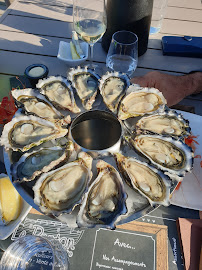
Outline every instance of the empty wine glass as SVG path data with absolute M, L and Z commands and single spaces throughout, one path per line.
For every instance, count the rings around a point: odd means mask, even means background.
M 84 0 L 74 0 L 73 3 L 73 21 L 74 29 L 82 40 L 86 42 L 90 45 L 90 59 L 91 65 L 92 67 L 93 53 L 93 47 L 96 42 L 102 37 L 106 30 L 106 21 L 105 4 L 105 0 L 94 0 L 90 1 Z
M 131 76 L 135 70 L 137 66 L 138 60 L 138 39 L 137 35 L 132 32 L 123 30 L 121 31 L 115 32 L 112 37 L 111 43 L 109 49 L 106 60 L 106 63 L 107 67 L 115 71 L 119 71 L 127 74 Z

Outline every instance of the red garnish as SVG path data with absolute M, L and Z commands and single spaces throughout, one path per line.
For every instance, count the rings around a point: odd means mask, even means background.
M 194 150 L 196 149 L 195 145 L 193 144 L 198 144 L 199 146 L 199 144 L 195 139 L 199 136 L 195 136 L 191 135 L 186 138 L 185 139 L 185 143 L 189 146 Z
M 5 124 L 10 121 L 17 110 L 17 108 L 15 106 L 14 100 L 10 92 L 9 97 L 10 98 L 6 97 L 3 97 L 2 101 L 0 105 L 0 124 Z
M 185 139 L 185 143 L 193 149 L 194 152 L 196 150 L 196 146 L 193 144 L 198 144 L 199 146 L 199 144 L 195 139 L 199 136 L 192 136 L 194 135 L 190 136 L 186 138 Z M 201 160 L 201 155 L 197 155 L 193 158 L 200 158 Z M 200 161 L 200 165 L 202 169 L 202 161 Z
M 181 184 L 181 182 L 179 182 L 176 187 L 175 189 L 178 190 Z
M 186 138 L 185 139 L 185 143 L 190 146 L 191 146 L 191 145 L 193 142 L 197 144 L 200 144 L 195 140 L 193 140 L 199 136 L 195 136 L 191 135 Z

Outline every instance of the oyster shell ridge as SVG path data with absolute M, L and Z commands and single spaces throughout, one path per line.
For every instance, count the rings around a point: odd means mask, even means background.
M 152 166 L 133 157 L 127 157 L 119 153 L 115 155 L 115 158 L 118 168 L 127 184 L 133 189 L 137 190 L 140 194 L 147 198 L 152 207 L 153 206 L 157 204 L 158 205 L 170 206 L 170 193 L 171 183 L 171 179 L 160 170 Z M 143 167 L 145 166 L 155 174 L 157 175 L 158 179 L 160 182 L 162 187 L 164 187 L 164 191 L 163 198 L 155 200 L 152 200 L 142 189 L 138 187 L 133 183 L 132 176 L 126 171 L 125 164 L 124 160 L 131 161 L 129 160 L 133 161 Z
M 81 101 L 83 106 L 86 110 L 90 110 L 91 109 L 96 97 L 98 93 L 99 85 L 99 81 L 100 77 L 98 74 L 94 73 L 94 71 L 87 66 L 82 67 L 78 66 L 77 68 L 71 68 L 70 71 L 67 76 L 68 76 L 68 80 L 69 80 L 76 91 Z M 97 79 L 97 88 L 95 92 L 88 98 L 88 96 L 83 98 L 82 97 L 77 86 L 75 82 L 74 77 L 79 74 L 83 74 L 81 73 L 88 73 L 92 75 L 93 77 Z
M 46 148 L 42 148 L 36 151 L 28 152 L 22 155 L 20 159 L 15 163 L 11 165 L 11 170 L 12 178 L 14 183 L 17 182 L 31 181 L 35 179 L 36 177 L 45 172 L 47 172 L 59 166 L 61 166 L 68 161 L 69 163 L 71 160 L 71 156 L 75 157 L 73 142 L 69 141 L 67 146 L 65 147 L 60 147 L 58 146 Z M 60 151 L 62 152 L 62 155 L 57 159 L 48 160 L 48 164 L 44 165 L 40 170 L 35 170 L 33 174 L 29 177 L 24 175 L 24 177 L 19 170 L 23 168 L 27 158 L 31 158 L 35 156 L 35 155 L 39 156 L 41 151 L 42 153 L 44 150 L 53 151 L 53 152 Z M 43 159 L 45 158 L 44 156 Z
M 68 110 L 74 113 L 78 113 L 81 111 L 77 105 L 74 97 L 73 90 L 70 83 L 67 79 L 62 77 L 63 76 L 51 76 L 48 78 L 39 80 L 37 85 L 36 86 L 41 93 L 45 96 L 46 96 L 49 101 L 57 108 L 61 109 Z M 68 89 L 71 102 L 71 105 L 68 105 L 68 104 L 65 106 L 61 104 L 62 103 L 58 101 L 58 102 L 52 99 L 46 95 L 46 91 L 43 88 L 44 86 L 54 82 L 59 82 L 65 84 L 66 88 Z
M 141 116 L 142 115 L 155 113 L 159 112 L 164 111 L 165 106 L 167 102 L 163 95 L 159 90 L 155 88 L 141 87 L 139 85 L 131 84 L 127 90 L 126 93 L 125 97 L 121 100 L 118 113 L 118 118 L 121 120 L 125 120 L 131 117 Z M 158 106 L 154 107 L 151 108 L 141 112 L 136 111 L 132 112 L 127 112 L 127 109 L 125 108 L 124 101 L 125 103 L 127 98 L 128 99 L 134 95 L 141 93 L 148 93 L 153 94 L 158 96 L 158 102 L 160 99 L 160 103 Z
M 170 137 L 170 136 L 176 139 L 185 140 L 183 139 L 191 134 L 191 129 L 189 123 L 189 121 L 185 119 L 184 118 L 182 114 L 175 111 L 167 108 L 165 111 L 149 115 L 150 116 L 144 116 L 140 119 L 137 122 L 135 128 L 133 131 L 135 130 L 137 135 L 141 134 L 160 135 L 168 137 Z M 147 130 L 147 129 L 142 127 L 144 123 L 145 120 L 148 121 L 153 118 L 158 117 L 158 116 L 162 118 L 165 116 L 166 118 L 168 115 L 168 118 L 172 119 L 172 118 L 177 120 L 177 121 L 181 122 L 184 127 L 182 133 L 179 135 L 164 132 L 162 133 L 161 134 L 154 131 Z
M 111 229 L 115 229 L 116 221 L 120 215 L 123 215 L 127 213 L 127 209 L 126 204 L 127 195 L 125 191 L 122 179 L 119 174 L 118 172 L 113 166 L 102 160 L 99 160 L 97 164 L 98 175 L 94 181 L 91 184 L 87 193 L 85 194 L 83 202 L 78 213 L 76 222 L 77 222 L 78 227 L 85 227 L 92 228 L 96 226 L 99 227 L 106 227 Z M 90 218 L 86 208 L 88 208 L 87 204 L 88 202 L 89 197 L 94 187 L 100 183 L 100 179 L 104 176 L 104 174 L 109 172 L 111 171 L 117 175 L 116 186 L 118 183 L 119 187 L 119 193 L 120 199 L 117 206 L 119 208 L 113 213 L 112 213 L 110 217 L 103 220 L 102 219 Z
M 16 89 L 12 90 L 11 93 L 17 104 L 17 106 L 21 108 L 22 107 L 25 113 L 28 114 L 34 115 L 48 120 L 53 120 L 60 119 L 64 118 L 64 115 L 55 108 L 52 103 L 51 103 L 46 99 L 44 95 L 40 94 L 36 89 L 28 88 L 20 90 L 18 89 Z M 41 102 L 50 107 L 57 117 L 52 119 L 50 116 L 44 117 L 40 115 L 33 111 L 30 111 L 29 108 L 27 108 L 21 100 L 24 99 L 19 97 L 27 97 L 34 98 L 40 102 Z
M 1 136 L 0 139 L 0 144 L 5 147 L 6 150 L 11 149 L 15 151 L 21 150 L 20 151 L 24 152 L 35 146 L 42 144 L 44 142 L 57 138 L 59 138 L 66 135 L 69 129 L 65 129 L 61 127 L 56 123 L 31 115 L 27 116 L 19 114 L 18 116 L 14 117 L 11 121 L 4 125 L 3 131 Z M 16 124 L 21 121 L 27 121 L 28 123 L 32 122 L 30 121 L 37 122 L 45 126 L 47 126 L 54 129 L 56 133 L 46 137 L 45 137 L 35 142 L 27 144 L 28 145 L 17 146 L 11 145 L 9 138 L 11 130 L 15 127 Z
M 88 154 L 86 153 L 80 152 L 78 155 L 78 159 L 64 165 L 63 166 L 51 171 L 42 174 L 36 182 L 34 186 L 33 185 L 34 196 L 34 200 L 35 204 L 39 206 L 40 210 L 45 214 L 51 214 L 57 217 L 63 213 L 71 213 L 77 205 L 81 203 L 83 199 L 85 192 L 87 192 L 89 183 L 91 179 L 92 175 L 90 161 L 92 162 L 92 160 Z M 41 194 L 40 189 L 46 179 L 52 175 L 66 168 L 73 166 L 78 166 L 78 165 L 84 167 L 87 172 L 88 177 L 86 178 L 84 186 L 82 186 L 82 189 L 79 194 L 79 198 L 70 203 L 70 204 L 67 209 L 62 209 L 58 210 L 50 208 L 45 202 L 45 196 Z M 86 157 L 88 158 L 87 164 L 84 159 L 82 159 Z M 90 164 L 90 168 L 88 167 Z
M 107 72 L 106 74 L 101 77 L 99 81 L 100 81 L 99 88 L 101 94 L 104 102 L 109 109 L 110 110 L 114 113 L 116 114 L 118 109 L 119 103 L 124 96 L 127 89 L 130 85 L 130 80 L 127 74 L 126 74 L 119 72 Z M 108 99 L 107 99 L 103 88 L 104 88 L 106 83 L 109 78 L 119 78 L 123 81 L 124 81 L 125 88 L 123 91 L 123 93 L 121 93 L 112 101 L 116 103 L 114 104 L 108 104 Z
M 172 175 L 176 175 L 180 177 L 184 176 L 186 172 L 190 172 L 192 170 L 193 166 L 193 162 L 194 154 L 192 149 L 181 140 L 178 139 L 178 140 L 171 137 L 165 137 L 157 135 L 137 135 L 134 139 L 130 137 L 129 140 L 130 144 L 142 155 L 148 159 L 151 163 L 154 166 L 162 170 L 163 171 L 170 173 Z M 184 157 L 185 154 L 186 158 L 187 159 L 183 161 L 183 163 L 185 162 L 184 166 L 181 168 L 175 170 L 164 166 L 156 162 L 148 155 L 144 153 L 143 152 L 137 144 L 137 141 L 142 138 L 146 138 L 146 137 L 158 139 L 174 145 L 181 152 Z

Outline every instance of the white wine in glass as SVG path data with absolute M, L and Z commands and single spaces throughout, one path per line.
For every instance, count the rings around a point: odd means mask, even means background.
M 84 0 L 74 0 L 73 3 L 73 19 L 74 29 L 82 40 L 86 42 L 90 45 L 90 57 L 91 65 L 92 67 L 93 53 L 93 47 L 96 42 L 101 39 L 106 30 L 106 21 L 105 4 L 105 0 L 90 0 L 92 1 Z

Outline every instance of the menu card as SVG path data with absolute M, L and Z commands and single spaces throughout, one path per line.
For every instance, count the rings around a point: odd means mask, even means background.
M 184 265 L 181 247 L 180 248 L 180 243 L 177 228 L 176 222 L 180 216 L 181 217 L 184 218 L 199 219 L 199 211 L 189 209 L 171 205 L 171 206 L 167 207 L 161 206 L 156 209 L 150 213 L 138 219 L 138 221 L 145 223 L 152 224 L 166 225 L 168 228 L 168 258 L 169 270 L 184 270 Z
M 167 259 L 167 252 L 168 254 L 168 260 L 169 270 L 184 270 L 184 265 L 181 252 L 180 243 L 177 230 L 176 222 L 179 217 L 195 219 L 199 219 L 199 212 L 195 210 L 192 210 L 175 206 L 163 207 L 165 206 L 160 206 L 150 213 L 140 218 L 136 221 L 124 224 L 125 232 L 137 234 L 145 234 L 145 233 L 155 239 L 156 247 L 155 259 L 158 269 L 167 269 L 160 265 L 159 265 L 163 260 L 164 266 Z M 12 235 L 11 237 L 0 242 L 0 249 L 5 250 L 13 240 L 17 239 L 20 235 L 37 233 L 36 234 L 42 235 L 47 233 L 61 239 L 66 246 L 66 250 L 71 262 L 74 266 L 73 270 L 80 267 L 82 264 L 82 269 L 90 269 L 91 261 L 95 262 L 96 255 L 99 250 L 97 250 L 97 243 L 99 246 L 99 241 L 95 241 L 97 229 L 88 229 L 84 230 L 78 229 L 72 229 L 58 221 L 42 215 L 33 215 L 29 214 L 16 231 Z M 130 269 L 144 269 L 142 266 L 130 266 Z M 111 231 L 111 233 L 118 231 L 122 231 L 123 228 L 121 224 L 115 231 Z M 109 245 L 105 238 L 103 241 L 103 247 Z M 131 247 L 136 247 L 136 243 L 134 239 L 134 246 L 131 243 Z M 111 254 L 102 253 L 111 258 Z M 141 252 L 147 256 L 145 250 Z M 95 245 L 95 251 L 93 256 L 94 243 Z M 39 263 L 42 258 L 37 258 Z M 143 264 L 148 261 L 143 260 Z M 124 266 L 119 266 L 119 268 L 124 268 Z M 0 252 L 0 258 L 3 253 Z M 133 258 L 129 260 L 134 262 Z M 97 236 L 100 235 L 98 230 Z M 123 234 L 124 238 L 127 234 Z M 95 270 L 99 268 L 96 266 Z M 128 249 L 122 249 L 125 250 L 132 250 Z M 82 260 L 81 264 L 78 263 Z M 137 260 L 135 262 L 141 262 Z M 45 269 L 50 269 L 46 267 Z
M 127 270 L 131 269 L 164 270 L 168 269 L 167 236 L 167 227 L 159 225 L 150 225 L 138 222 L 130 223 L 130 229 L 123 230 L 121 226 L 115 230 L 110 230 L 102 228 L 90 229 L 86 229 L 70 228 L 65 224 L 45 216 L 29 214 L 14 232 L 10 239 L 10 243 L 22 236 L 29 235 L 33 235 L 44 236 L 57 239 L 62 244 L 68 255 L 70 263 L 70 270 L 76 270 L 80 269 L 85 270 L 98 270 L 106 269 Z M 50 254 L 43 253 L 43 254 L 36 255 L 32 262 L 32 268 L 28 269 L 37 269 L 46 266 L 44 269 L 51 269 L 51 265 Z M 162 248 L 164 251 L 162 254 Z

